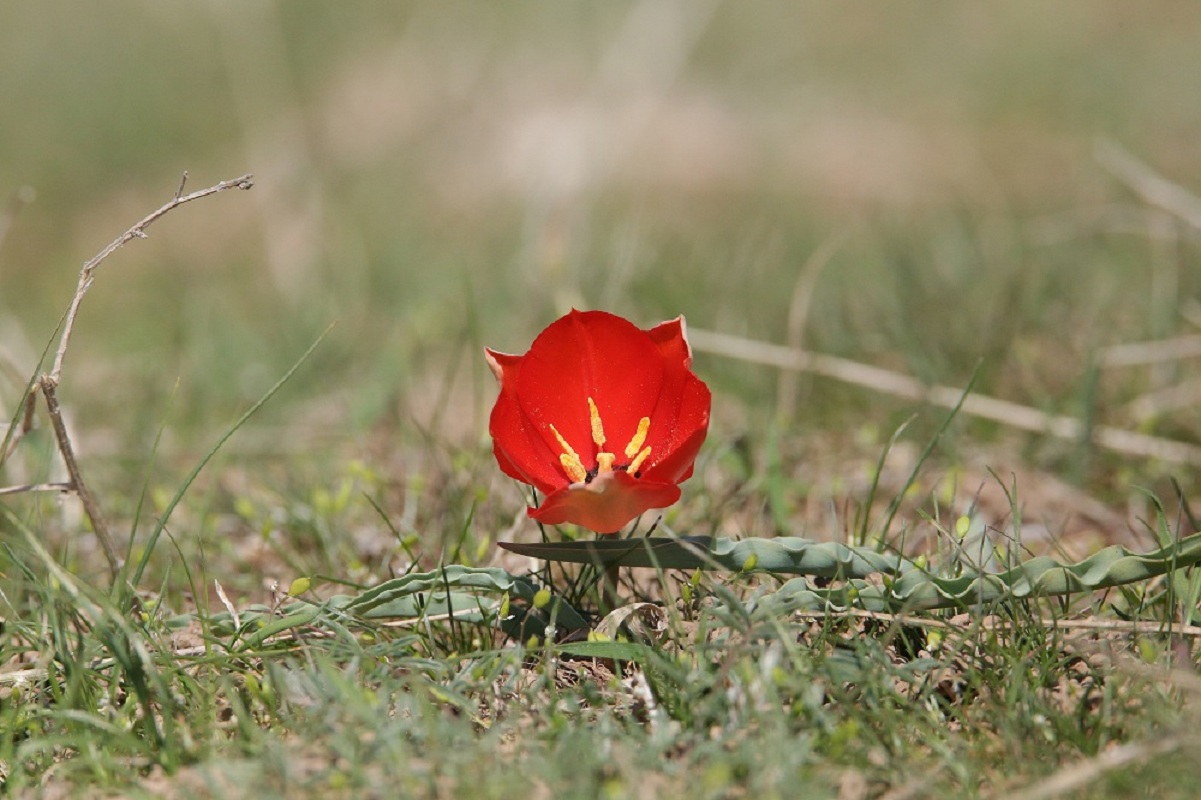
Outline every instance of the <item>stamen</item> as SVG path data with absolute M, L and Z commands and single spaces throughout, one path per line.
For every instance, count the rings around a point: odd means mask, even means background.
M 603 448 L 606 440 L 601 421 L 599 411 L 593 399 L 590 396 L 587 400 L 589 406 L 592 437 L 594 442 L 598 448 Z
M 624 451 L 627 458 L 634 458 L 639 452 L 645 442 L 650 424 L 650 417 L 643 417 L 639 422 L 636 432 Z M 639 459 L 646 458 L 642 454 Z M 631 465 L 631 472 L 633 469 L 633 465 Z
M 550 424 L 549 428 L 564 451 L 559 457 L 561 463 L 569 478 L 576 483 L 584 481 L 587 476 L 587 471 L 578 455 L 554 426 Z
M 584 482 L 587 477 L 587 471 L 578 456 L 575 453 L 569 454 L 564 453 L 559 456 L 560 462 L 568 476 L 574 483 Z
M 598 474 L 603 474 L 613 471 L 613 466 L 616 458 L 615 454 L 604 452 L 597 453 L 598 470 Z
M 631 474 L 637 473 L 640 468 L 649 456 L 651 453 L 651 448 L 648 446 L 643 448 L 629 465 L 627 471 Z M 639 430 L 643 430 L 641 424 Z
M 565 439 L 557 430 L 553 424 L 548 426 L 552 433 L 556 438 L 564 453 L 579 461 L 578 455 Z

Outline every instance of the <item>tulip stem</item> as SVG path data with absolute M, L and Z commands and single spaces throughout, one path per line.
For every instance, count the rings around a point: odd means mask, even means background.
M 620 607 L 620 600 L 617 592 L 620 566 L 617 562 L 606 567 L 601 579 L 600 588 L 602 612 L 606 614 Z

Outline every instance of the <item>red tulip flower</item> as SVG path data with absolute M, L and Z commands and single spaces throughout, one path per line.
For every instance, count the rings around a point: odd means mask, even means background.
M 545 328 L 524 356 L 509 355 L 486 350 L 487 361 L 500 384 L 500 393 L 489 420 L 495 456 L 504 474 L 531 485 L 546 496 L 540 507 L 527 509 L 531 517 L 545 524 L 573 523 L 601 533 L 614 533 L 649 509 L 665 508 L 680 499 L 679 484 L 691 476 L 695 459 L 707 432 L 711 398 L 707 386 L 690 370 L 691 356 L 682 316 L 643 331 L 623 318 L 602 311 L 573 311 Z

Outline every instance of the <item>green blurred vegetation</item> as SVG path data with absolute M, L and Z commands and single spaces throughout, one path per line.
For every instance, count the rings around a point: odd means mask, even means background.
M 1200 321 L 1197 229 L 1145 201 L 1098 156 L 1113 143 L 1186 190 L 1201 191 L 1201 9 L 1194 2 L 1014 2 L 994 5 L 723 2 L 248 2 L 48 4 L 0 3 L 0 417 L 9 417 L 69 301 L 83 262 L 174 194 L 185 169 L 194 190 L 253 171 L 257 186 L 179 208 L 101 266 L 78 321 L 60 390 L 86 471 L 133 560 L 182 485 L 188 490 L 157 541 L 134 613 L 86 585 L 103 583 L 97 552 L 75 505 L 51 494 L 4 496 L 0 569 L 6 670 L 37 662 L 45 681 L 0 686 L 0 778 L 13 787 L 110 785 L 175 796 L 227 795 L 221 774 L 247 775 L 242 791 L 281 796 L 301 785 L 350 797 L 414 782 L 413 793 L 438 796 L 468 783 L 480 798 L 528 790 L 614 796 L 700 786 L 703 796 L 785 795 L 805 784 L 817 796 L 1020 788 L 1117 743 L 1155 743 L 1165 728 L 1194 729 L 1191 683 L 1149 678 L 1141 667 L 1181 658 L 1179 638 L 1122 639 L 1117 655 L 1059 641 L 1059 606 L 1006 607 L 1009 635 L 984 627 L 941 652 L 932 627 L 754 616 L 696 633 L 704 600 L 747 600 L 771 581 L 745 575 L 662 589 L 681 615 L 639 673 L 565 675 L 580 666 L 446 620 L 235 651 L 209 617 L 231 607 L 276 601 L 297 577 L 318 596 L 449 561 L 496 566 L 496 539 L 537 535 L 521 516 L 526 496 L 496 471 L 485 435 L 494 386 L 479 356 L 484 345 L 515 352 L 568 307 L 604 307 L 645 325 L 683 313 L 692 327 L 785 344 L 791 319 L 805 305 L 804 347 L 995 395 L 1041 409 L 1194 442 L 1201 438 L 1195 403 L 1140 417 L 1131 402 L 1197 381 L 1194 363 L 1097 369 L 1103 347 L 1194 332 Z M 1108 454 L 957 418 L 918 481 L 903 476 L 947 414 L 827 380 L 803 378 L 790 396 L 775 369 L 697 352 L 696 369 L 716 390 L 710 441 L 663 528 L 704 534 L 882 538 L 945 547 L 961 522 L 1006 535 L 1029 497 L 1032 532 L 1046 507 L 1086 520 L 1082 548 L 1150 519 L 1162 544 L 1190 526 L 1166 479 L 1194 486 L 1195 470 Z M 1152 628 L 1194 619 L 1195 575 L 1107 599 Z M 277 397 L 224 447 L 192 486 L 182 476 L 332 322 L 333 331 Z M 54 442 L 42 417 L 0 474 L 0 484 L 57 479 Z M 1164 797 L 1191 783 L 1191 761 L 1154 774 Z M 797 284 L 820 252 L 830 252 L 806 307 Z M 984 482 L 1020 493 L 988 509 L 979 499 Z M 892 493 L 900 510 L 894 531 L 873 530 Z M 911 420 L 887 466 L 880 455 L 893 430 Z M 658 710 L 635 692 L 637 676 L 649 676 Z M 202 652 L 180 654 L 179 619 Z M 1125 797 L 1127 775 L 1100 788 Z M 1153 486 L 1166 511 L 1139 492 Z
M 805 342 L 815 348 L 897 366 L 928 379 L 962 384 L 983 358 L 981 389 L 1056 408 L 1079 392 L 1090 352 L 1098 346 L 1171 333 L 1181 326 L 1176 307 L 1150 298 L 1149 237 L 1108 224 L 1105 210 L 1133 199 L 1092 157 L 1098 138 L 1113 139 L 1185 186 L 1197 183 L 1201 14 L 1189 3 L 1015 3 L 990 9 L 929 4 L 847 8 L 840 4 L 557 4 L 370 3 L 348 8 L 314 2 L 186 5 L 124 2 L 94 8 L 6 4 L 0 18 L 0 197 L 32 186 L 37 200 L 20 208 L 0 249 L 0 314 L 28 337 L 19 362 L 27 370 L 69 298 L 79 263 L 171 194 L 186 168 L 193 189 L 252 170 L 259 183 L 251 196 L 225 195 L 177 212 L 104 266 L 86 305 L 67 374 L 89 424 L 157 419 L 178 375 L 177 416 L 209 425 L 250 401 L 331 320 L 339 326 L 290 397 L 337 394 L 347 431 L 375 420 L 462 345 L 520 349 L 540 327 L 571 304 L 611 308 L 645 323 L 684 312 L 691 324 L 781 342 L 798 269 L 824 241 L 846 237 L 819 281 Z M 703 368 L 733 400 L 757 405 L 775 374 L 700 356 Z M 845 391 L 809 397 L 800 425 L 847 426 Z M 1179 302 L 1195 297 L 1195 250 L 1179 247 Z M 1102 395 L 1116 404 L 1132 390 L 1118 379 Z M 870 411 L 872 400 L 854 391 L 853 413 Z

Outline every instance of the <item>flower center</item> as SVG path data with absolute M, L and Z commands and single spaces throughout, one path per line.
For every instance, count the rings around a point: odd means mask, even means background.
M 592 439 L 596 447 L 596 468 L 588 470 L 580 456 L 553 425 L 549 426 L 563 451 L 558 458 L 565 472 L 574 483 L 591 482 L 597 475 L 619 470 L 625 471 L 636 478 L 640 476 L 640 469 L 651 453 L 650 446 L 644 446 L 650 424 L 649 416 L 641 418 L 633 436 L 624 449 L 625 463 L 617 464 L 617 455 L 604 449 L 607 440 L 599 411 L 593 399 L 589 396 L 588 401 Z

